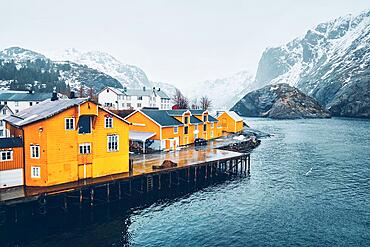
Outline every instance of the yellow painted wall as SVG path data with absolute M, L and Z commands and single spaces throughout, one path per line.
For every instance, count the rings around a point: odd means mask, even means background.
M 106 115 L 112 116 L 101 108 L 96 108 L 94 103 L 90 102 L 90 110 L 85 102 L 79 110 L 78 107 L 71 108 L 51 118 L 24 127 L 25 157 L 25 163 L 26 185 L 31 186 L 49 186 L 78 180 L 78 165 L 91 162 L 90 170 L 87 174 L 91 173 L 93 178 L 118 173 L 128 172 L 129 155 L 128 134 L 128 124 L 113 116 L 113 128 L 105 128 L 104 125 Z M 78 134 L 77 126 L 79 114 L 90 114 L 94 113 L 99 115 L 94 117 L 92 133 L 86 134 Z M 110 134 L 119 134 L 119 151 L 115 152 L 108 152 L 107 147 L 107 136 Z M 30 157 L 30 144 L 39 144 L 41 152 L 40 159 L 34 159 Z M 91 143 L 92 153 L 87 155 L 79 155 L 79 143 Z M 75 117 L 76 130 L 65 130 L 65 117 Z M 41 167 L 40 178 L 31 178 L 31 166 L 37 166 Z
M 242 131 L 243 127 L 243 121 L 237 121 L 237 122 L 225 112 L 224 112 L 217 118 L 221 124 L 222 128 L 223 131 L 231 133 L 236 133 Z
M 149 132 L 153 132 L 157 134 L 156 135 L 149 139 L 157 140 L 161 140 L 160 133 L 160 126 L 158 125 L 150 119 L 145 115 L 140 112 L 136 112 L 130 116 L 126 119 L 127 121 L 132 123 L 133 124 L 129 126 L 130 130 L 135 131 Z M 134 124 L 140 124 L 144 126 L 138 126 Z

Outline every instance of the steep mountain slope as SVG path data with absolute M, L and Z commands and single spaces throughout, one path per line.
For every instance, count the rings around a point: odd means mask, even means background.
M 274 85 L 268 85 L 260 89 L 250 92 L 245 96 L 231 109 L 242 116 L 257 117 L 267 117 L 277 119 L 286 119 L 309 118 L 326 118 L 331 116 L 325 109 L 324 110 L 316 100 L 311 97 L 306 95 L 297 89 L 286 84 L 276 84 Z
M 81 85 L 84 89 L 91 88 L 95 91 L 99 91 L 106 86 L 122 87 L 119 81 L 106 74 L 94 69 L 87 67 L 87 66 L 69 62 L 55 62 L 43 55 L 42 54 L 18 47 L 13 47 L 0 51 L 0 79 L 2 88 L 19 89 L 25 90 L 32 87 L 36 91 L 51 91 L 55 87 L 60 91 L 65 91 L 68 87 L 78 91 Z
M 73 49 L 67 49 L 61 52 L 55 52 L 51 55 L 54 60 L 66 61 L 70 61 L 75 63 L 84 65 L 102 72 L 116 79 L 125 87 L 136 89 L 140 89 L 144 87 L 150 88 L 153 87 L 160 87 L 171 97 L 176 88 L 170 84 L 158 82 L 154 82 L 150 81 L 144 71 L 140 68 L 136 66 L 122 63 L 119 60 L 107 53 L 97 51 L 81 52 L 76 49 L 72 48 Z
M 253 77 L 249 72 L 245 71 L 240 72 L 228 77 L 213 80 L 209 80 L 201 82 L 196 84 L 196 86 L 191 87 L 187 85 L 184 86 L 183 90 L 187 96 L 191 99 L 197 99 L 199 104 L 199 99 L 203 96 L 207 96 L 211 99 L 212 103 L 212 108 L 216 110 L 228 109 L 244 96 L 246 92 L 248 92 L 252 89 L 252 85 Z
M 298 88 L 305 93 L 317 99 L 320 103 L 331 111 L 336 116 L 347 116 L 370 117 L 370 23 L 370 10 L 357 16 L 348 15 L 332 21 L 320 24 L 313 29 L 308 31 L 304 36 L 296 39 L 281 47 L 267 49 L 263 54 L 260 60 L 255 81 L 256 86 L 261 87 L 268 84 L 287 83 Z

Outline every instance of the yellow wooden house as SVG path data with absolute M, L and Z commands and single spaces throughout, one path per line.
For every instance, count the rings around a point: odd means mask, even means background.
M 196 138 L 203 138 L 207 140 L 213 139 L 219 137 L 222 133 L 221 128 L 217 128 L 218 120 L 209 115 L 208 111 L 194 110 L 167 110 L 145 109 L 134 111 L 124 119 L 131 123 L 130 128 L 130 136 L 142 136 L 141 141 L 145 142 L 146 138 L 152 141 L 151 147 L 160 150 L 172 150 L 179 146 L 192 144 Z M 140 138 L 136 138 L 138 141 Z
M 49 186 L 76 181 L 83 179 L 100 177 L 129 171 L 129 148 L 128 144 L 129 124 L 122 118 L 87 99 L 80 98 L 68 99 L 59 99 L 53 96 L 53 100 L 46 101 L 6 118 L 7 128 L 11 136 L 23 138 L 24 147 L 24 160 L 25 186 Z
M 220 113 L 217 118 L 221 127 L 222 127 L 222 131 L 230 133 L 237 133 L 242 131 L 243 129 L 243 118 L 233 111 L 227 111 Z

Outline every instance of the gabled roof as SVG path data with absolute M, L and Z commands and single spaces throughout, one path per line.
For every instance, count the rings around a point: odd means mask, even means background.
M 195 124 L 199 124 L 204 123 L 202 121 L 197 118 L 193 116 L 191 116 L 190 119 L 190 123 Z
M 218 120 L 212 116 L 210 115 L 208 115 L 208 121 L 211 122 L 218 122 Z
M 8 110 L 10 113 L 11 114 L 13 114 L 13 111 L 6 105 L 0 104 L 0 111 L 4 109 L 4 108 Z
M 141 112 L 143 113 L 153 120 L 161 126 L 175 126 L 182 125 L 182 122 L 181 122 L 174 118 L 169 115 L 166 110 L 154 110 L 142 109 Z
M 225 111 L 226 115 L 227 114 L 236 121 L 243 121 L 243 118 L 239 116 L 236 112 L 232 111 Z
M 44 101 L 36 105 L 21 111 L 17 113 L 3 119 L 8 122 L 12 125 L 18 127 L 24 126 L 41 120 L 49 118 L 56 115 L 61 112 L 74 106 L 80 105 L 85 102 L 90 101 L 86 98 L 77 98 L 73 99 L 61 99 L 53 101 L 50 100 Z
M 26 91 L 10 91 L 12 92 L 6 91 L 0 91 L 0 101 L 43 101 L 47 99 L 51 98 L 51 93 L 30 93 Z
M 170 99 L 170 98 L 166 93 L 161 90 L 151 89 L 153 88 L 139 89 L 132 89 L 122 88 L 106 87 L 106 88 L 99 92 L 99 93 L 107 89 L 109 89 L 113 91 L 117 94 L 129 96 L 152 96 L 153 92 L 156 96 L 162 97 L 160 98 Z
M 22 147 L 23 145 L 23 143 L 22 138 L 18 137 L 11 137 L 9 138 L 0 138 L 0 148 L 7 148 Z
M 204 110 L 201 109 L 197 110 L 190 110 L 193 115 L 201 115 L 205 112 L 207 112 L 207 110 Z

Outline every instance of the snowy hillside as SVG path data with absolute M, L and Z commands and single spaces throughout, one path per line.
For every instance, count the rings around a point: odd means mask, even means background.
M 280 47 L 267 49 L 263 54 L 260 60 L 255 81 L 256 86 L 261 87 L 270 83 L 287 83 L 298 88 L 309 95 L 314 97 L 324 106 L 331 110 L 333 115 L 344 116 L 369 116 L 370 95 L 370 10 L 357 16 L 348 15 L 326 23 L 322 23 L 310 30 L 302 37 L 296 39 Z
M 216 110 L 228 109 L 244 96 L 248 92 L 252 89 L 252 85 L 253 77 L 249 72 L 245 71 L 240 72 L 235 74 L 228 77 L 213 80 L 209 80 L 198 83 L 196 83 L 197 87 L 184 87 L 183 90 L 185 94 L 191 101 L 195 99 L 199 100 L 202 96 L 208 96 L 212 101 L 212 108 Z
M 77 64 L 82 64 L 102 72 L 118 80 L 125 87 L 139 89 L 143 88 L 144 86 L 148 88 L 155 87 L 159 87 L 163 89 L 170 97 L 175 90 L 175 87 L 169 84 L 157 82 L 150 81 L 144 71 L 140 68 L 136 66 L 123 63 L 108 53 L 97 51 L 81 52 L 76 49 L 72 48 L 73 49 L 67 49 L 61 52 L 54 52 L 51 56 L 54 60 L 63 61 L 69 61 L 73 62 Z
M 18 47 L 11 47 L 0 51 L 0 79 L 2 89 L 19 89 L 24 90 L 31 87 L 37 91 L 51 91 L 55 87 L 61 91 L 67 91 L 68 86 L 73 90 L 78 91 L 82 85 L 86 92 L 90 87 L 96 92 L 107 86 L 122 87 L 119 81 L 102 72 L 84 65 L 82 65 L 70 62 L 55 62 L 41 54 L 30 50 Z

